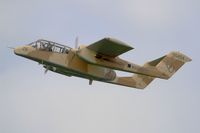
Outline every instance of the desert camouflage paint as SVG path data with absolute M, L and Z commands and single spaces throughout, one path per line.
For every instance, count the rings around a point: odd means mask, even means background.
M 39 40 L 28 45 L 15 48 L 14 53 L 18 55 L 35 61 L 41 64 L 48 70 L 68 76 L 75 76 L 83 78 L 89 79 L 91 84 L 93 80 L 105 82 L 120 85 L 141 89 L 145 88 L 148 85 L 156 78 L 168 79 L 183 65 L 187 62 L 191 61 L 191 59 L 185 55 L 179 52 L 172 52 L 160 58 L 146 63 L 142 66 L 137 65 L 119 58 L 118 56 L 123 53 L 133 48 L 122 42 L 115 39 L 106 38 L 99 41 L 88 46 L 81 46 L 77 49 L 73 49 L 66 46 L 62 45 L 49 41 L 43 40 Z M 114 70 L 118 70 L 133 73 L 135 73 L 132 77 L 118 77 Z

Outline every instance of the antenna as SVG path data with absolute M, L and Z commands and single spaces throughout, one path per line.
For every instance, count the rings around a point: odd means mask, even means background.
M 7 48 L 15 50 L 14 49 L 16 48 L 12 47 L 8 47 Z

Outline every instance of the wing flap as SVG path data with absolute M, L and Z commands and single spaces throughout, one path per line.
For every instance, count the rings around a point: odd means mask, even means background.
M 133 49 L 132 47 L 126 44 L 125 43 L 115 39 L 111 38 L 105 38 L 92 44 L 86 47 L 89 49 L 96 52 L 97 54 L 106 56 L 113 57 L 113 58 L 118 56 L 128 51 Z

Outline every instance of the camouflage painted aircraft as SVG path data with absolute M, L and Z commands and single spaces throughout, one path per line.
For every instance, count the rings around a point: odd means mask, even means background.
M 15 48 L 14 51 L 15 54 L 32 60 L 37 62 L 42 65 L 46 70 L 44 72 L 51 71 L 68 76 L 74 76 L 84 78 L 89 80 L 89 84 L 91 85 L 93 80 L 130 87 L 141 89 L 143 89 L 152 82 L 155 78 L 168 79 L 183 65 L 187 62 L 191 61 L 191 59 L 185 55 L 179 52 L 172 52 L 157 59 L 146 63 L 142 66 L 137 65 L 128 61 L 119 58 L 119 54 L 120 55 L 134 48 L 118 40 L 111 38 L 105 38 L 92 44 L 87 46 L 82 45 L 78 48 L 73 49 L 73 48 L 50 41 L 44 40 L 41 39 L 27 45 Z M 119 77 L 114 70 L 117 70 L 127 72 L 134 73 L 134 75 L 129 77 Z

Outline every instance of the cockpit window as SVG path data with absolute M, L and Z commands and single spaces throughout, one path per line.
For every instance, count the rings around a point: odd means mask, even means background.
M 63 45 L 53 42 L 45 40 L 39 40 L 30 44 L 29 45 L 37 49 L 43 50 L 46 51 L 61 53 L 67 53 L 69 52 L 71 48 L 67 46 Z

